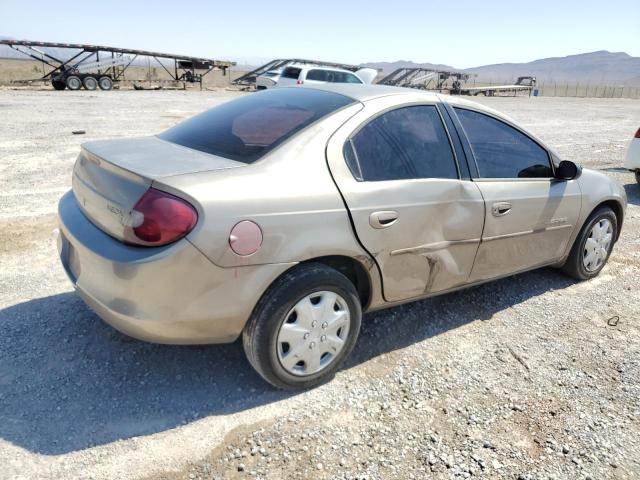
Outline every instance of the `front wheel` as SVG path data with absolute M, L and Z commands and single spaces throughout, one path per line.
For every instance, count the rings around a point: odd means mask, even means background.
M 359 333 L 362 313 L 357 291 L 349 279 L 336 270 L 322 264 L 310 263 L 301 265 L 286 273 L 271 286 L 257 305 L 243 333 L 243 345 L 249 362 L 266 381 L 279 388 L 306 388 L 320 384 L 332 377 L 353 348 Z
M 585 223 L 574 243 L 573 247 L 565 264 L 562 268 L 565 273 L 579 280 L 586 280 L 597 276 L 604 267 L 612 251 L 617 229 L 617 217 L 610 207 L 601 207 L 594 212 Z

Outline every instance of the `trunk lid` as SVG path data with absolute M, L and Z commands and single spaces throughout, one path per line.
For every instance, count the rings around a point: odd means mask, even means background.
M 156 137 L 138 138 L 89 142 L 82 145 L 82 150 L 74 166 L 72 183 L 73 192 L 84 214 L 98 227 L 110 235 L 120 240 L 124 240 L 125 228 L 135 226 L 140 220 L 139 215 L 135 216 L 134 207 L 155 180 L 163 177 L 244 166 L 246 164 L 198 151 L 162 140 Z

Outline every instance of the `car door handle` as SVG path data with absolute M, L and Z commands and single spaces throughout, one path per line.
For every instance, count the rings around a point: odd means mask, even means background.
M 492 214 L 497 217 L 506 215 L 510 212 L 512 207 L 511 203 L 507 202 L 498 202 L 493 204 L 492 209 Z
M 394 224 L 397 220 L 399 216 L 397 211 L 378 211 L 372 213 L 369 218 L 369 222 L 372 227 L 378 229 L 386 228 Z

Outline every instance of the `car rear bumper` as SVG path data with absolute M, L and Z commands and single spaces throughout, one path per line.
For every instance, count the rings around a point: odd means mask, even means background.
M 129 246 L 107 235 L 91 223 L 81 211 L 72 192 L 67 192 L 60 201 L 58 249 L 62 264 L 80 296 L 100 317 L 115 328 L 132 337 L 151 342 L 177 344 L 199 344 L 232 342 L 239 336 L 255 305 L 270 283 L 294 264 L 273 264 L 232 268 L 221 268 L 212 263 L 186 239 L 165 247 L 151 248 Z

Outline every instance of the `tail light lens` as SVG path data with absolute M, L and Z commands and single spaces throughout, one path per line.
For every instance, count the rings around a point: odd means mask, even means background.
M 127 241 L 133 244 L 147 246 L 159 246 L 168 244 L 176 241 L 188 234 L 193 228 L 197 222 L 198 216 L 194 207 L 182 199 L 162 191 L 150 188 L 145 193 L 135 205 L 133 214 L 134 224 L 127 233 Z
M 634 137 L 636 138 L 640 138 L 640 127 L 636 132 Z
M 302 85 L 304 83 L 303 80 L 297 80 L 296 84 L 298 85 Z

